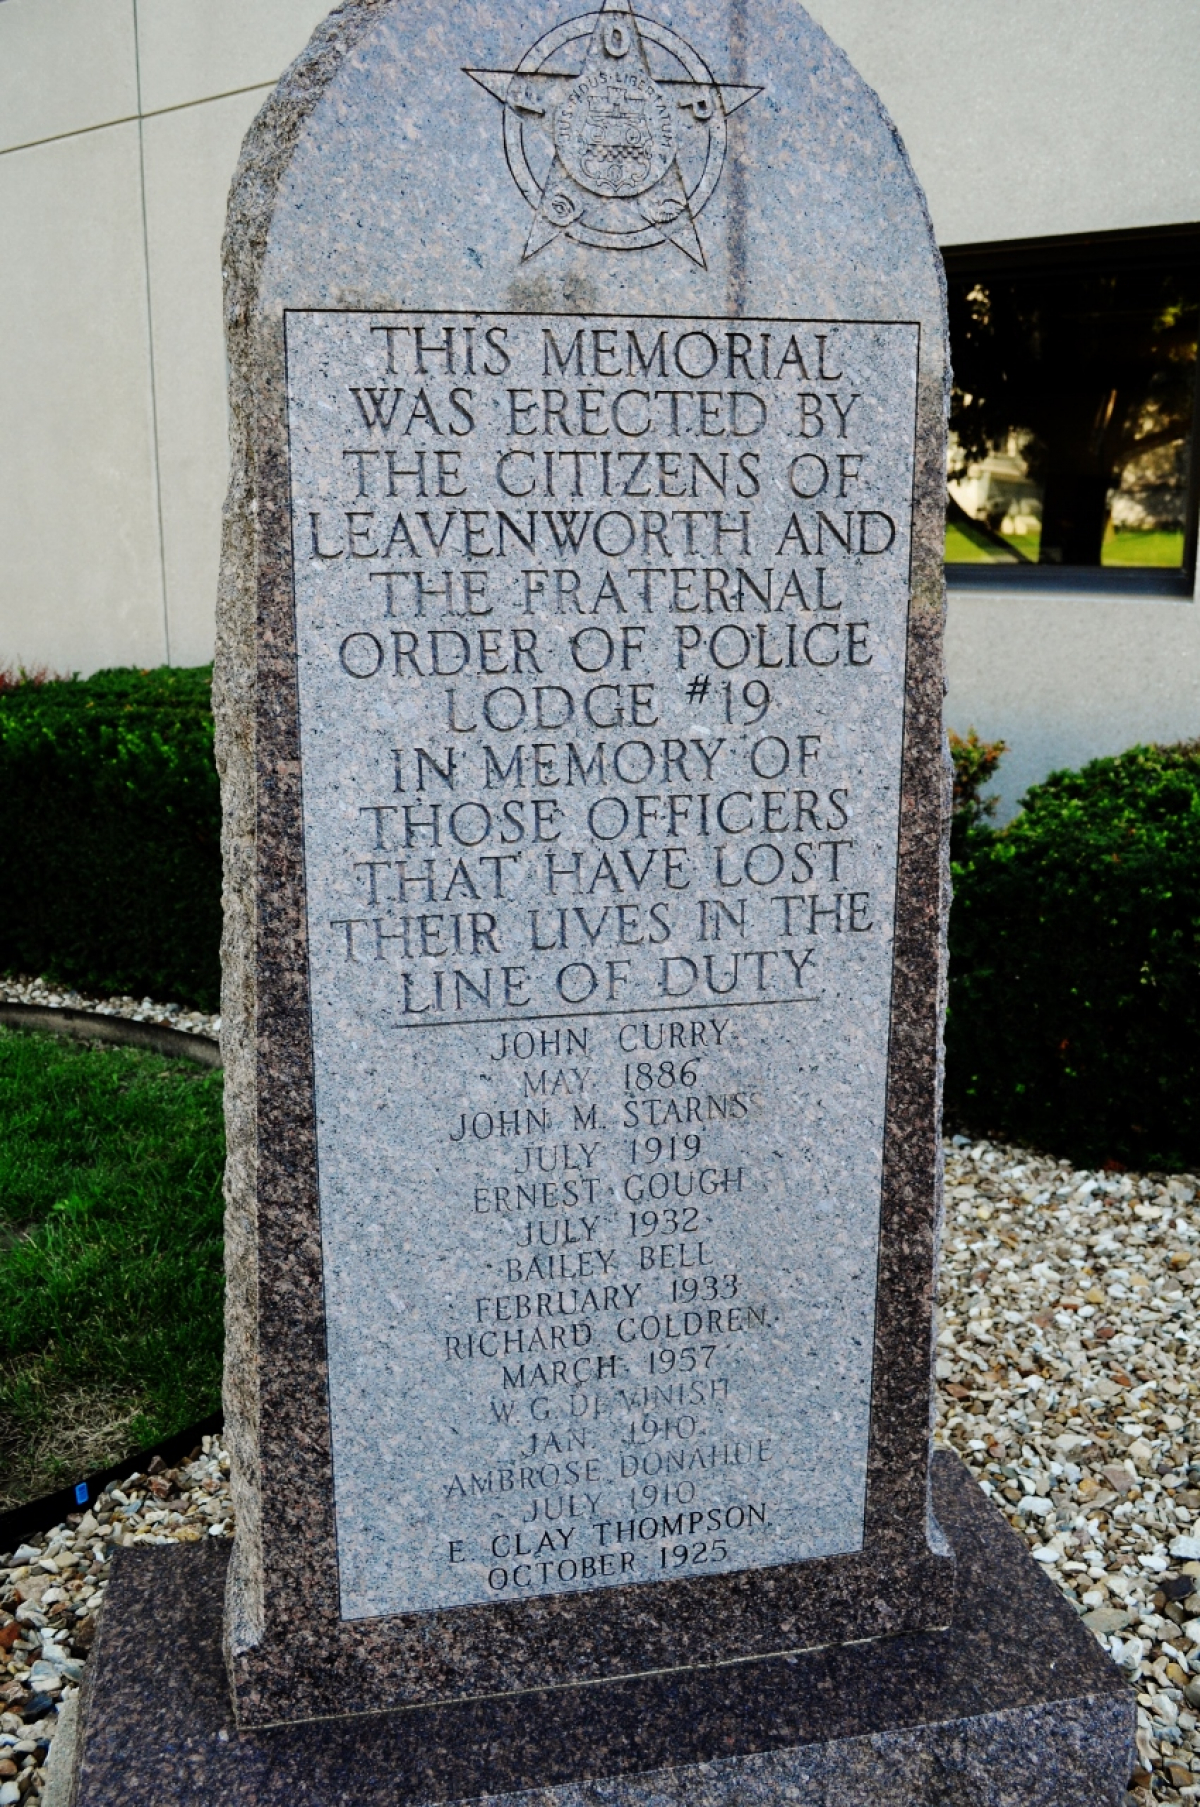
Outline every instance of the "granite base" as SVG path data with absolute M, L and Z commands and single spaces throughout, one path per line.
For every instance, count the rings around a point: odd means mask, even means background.
M 485 1798 L 496 1807 L 761 1807 L 778 1802 L 816 1807 L 1119 1807 L 1134 1762 L 1135 1699 L 1128 1684 L 954 1456 L 939 1453 L 934 1462 L 935 1509 L 958 1557 L 958 1599 L 950 1630 L 588 1685 L 475 1699 L 435 1708 L 318 1719 L 239 1734 L 232 1712 L 221 1644 L 226 1548 L 213 1544 L 118 1551 L 84 1697 L 72 1807 L 379 1807 Z

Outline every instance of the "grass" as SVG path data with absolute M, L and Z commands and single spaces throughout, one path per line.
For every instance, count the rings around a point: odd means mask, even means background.
M 994 547 L 981 538 L 975 538 L 968 530 L 956 523 L 947 523 L 944 557 L 948 563 L 985 563 L 990 564 L 1007 562 Z
M 222 1339 L 221 1074 L 133 1049 L 87 1045 L 55 1036 L 0 1029 L 0 1510 L 49 1490 L 189 1425 L 219 1405 Z
M 1106 567 L 1178 568 L 1182 565 L 1184 542 L 1183 532 L 1113 529 L 1110 524 L 1101 548 L 1101 564 Z M 949 563 L 1009 564 L 1005 554 L 982 534 L 974 535 L 968 526 L 950 521 L 946 528 L 945 559 Z M 1002 536 L 1014 552 L 1035 563 L 1039 559 L 1040 533 Z
M 1102 546 L 1101 561 L 1104 566 L 1181 567 L 1183 559 L 1184 536 L 1182 531 L 1122 530 L 1110 530 Z
M 1029 562 L 1037 563 L 1039 557 L 1041 536 L 1040 531 L 1022 534 L 1006 534 L 1002 536 L 1013 549 Z

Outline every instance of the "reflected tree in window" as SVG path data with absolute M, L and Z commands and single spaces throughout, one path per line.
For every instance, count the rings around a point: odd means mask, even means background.
M 1200 289 L 1199 240 L 1129 243 L 1135 235 L 1119 235 L 1119 243 L 976 248 L 973 268 L 970 248 L 947 254 L 953 371 L 950 529 L 967 556 L 1079 566 L 1107 564 L 1182 565 L 1194 499 L 1190 481 Z

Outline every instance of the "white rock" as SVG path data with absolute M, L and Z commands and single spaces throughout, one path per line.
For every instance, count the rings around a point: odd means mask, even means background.
M 34 1693 L 47 1693 L 58 1691 L 62 1685 L 62 1675 L 57 1664 L 43 1660 L 38 1660 L 33 1664 L 29 1674 L 28 1685 Z
M 946 1144 L 946 1216 L 940 1289 L 943 1333 L 939 1357 L 958 1357 L 948 1381 L 984 1382 L 989 1397 L 986 1417 L 941 1391 L 938 1437 L 956 1450 L 1093 1632 L 1143 1693 L 1196 1689 L 1196 1699 L 1169 1729 L 1160 1713 L 1157 1728 L 1170 1742 L 1151 1739 L 1145 1706 L 1143 1759 L 1173 1798 L 1165 1765 L 1178 1760 L 1200 1781 L 1200 1615 L 1180 1629 L 1149 1604 L 1162 1579 L 1194 1568 L 1200 1586 L 1200 1519 L 1180 1503 L 1179 1491 L 1195 1481 L 1189 1424 L 1200 1389 L 1200 1287 L 1183 1275 L 1197 1260 L 1199 1233 L 1167 1198 L 1168 1187 L 1143 1177 L 1084 1173 L 1041 1153 L 964 1141 Z M 981 1348 L 970 1333 L 986 1323 L 994 1342 Z M 1117 1467 L 1130 1483 L 1122 1493 L 1105 1471 Z M 1196 1175 L 1182 1175 L 1171 1188 L 1196 1191 Z M 1138 1619 L 1138 1636 L 1128 1635 L 1128 1619 Z

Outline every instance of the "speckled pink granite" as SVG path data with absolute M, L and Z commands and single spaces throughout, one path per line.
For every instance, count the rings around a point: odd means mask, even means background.
M 935 1500 L 959 1562 L 960 1585 L 951 1629 L 688 1672 L 437 1706 L 422 1712 L 377 1713 L 238 1732 L 219 1648 L 226 1550 L 214 1546 L 119 1550 L 83 1703 L 83 1738 L 74 1807 L 210 1807 L 386 1807 L 485 1796 L 508 1807 L 773 1807 L 782 1802 L 840 1807 L 1120 1807 L 1134 1759 L 1134 1693 L 954 1456 L 940 1452 L 933 1464 Z

